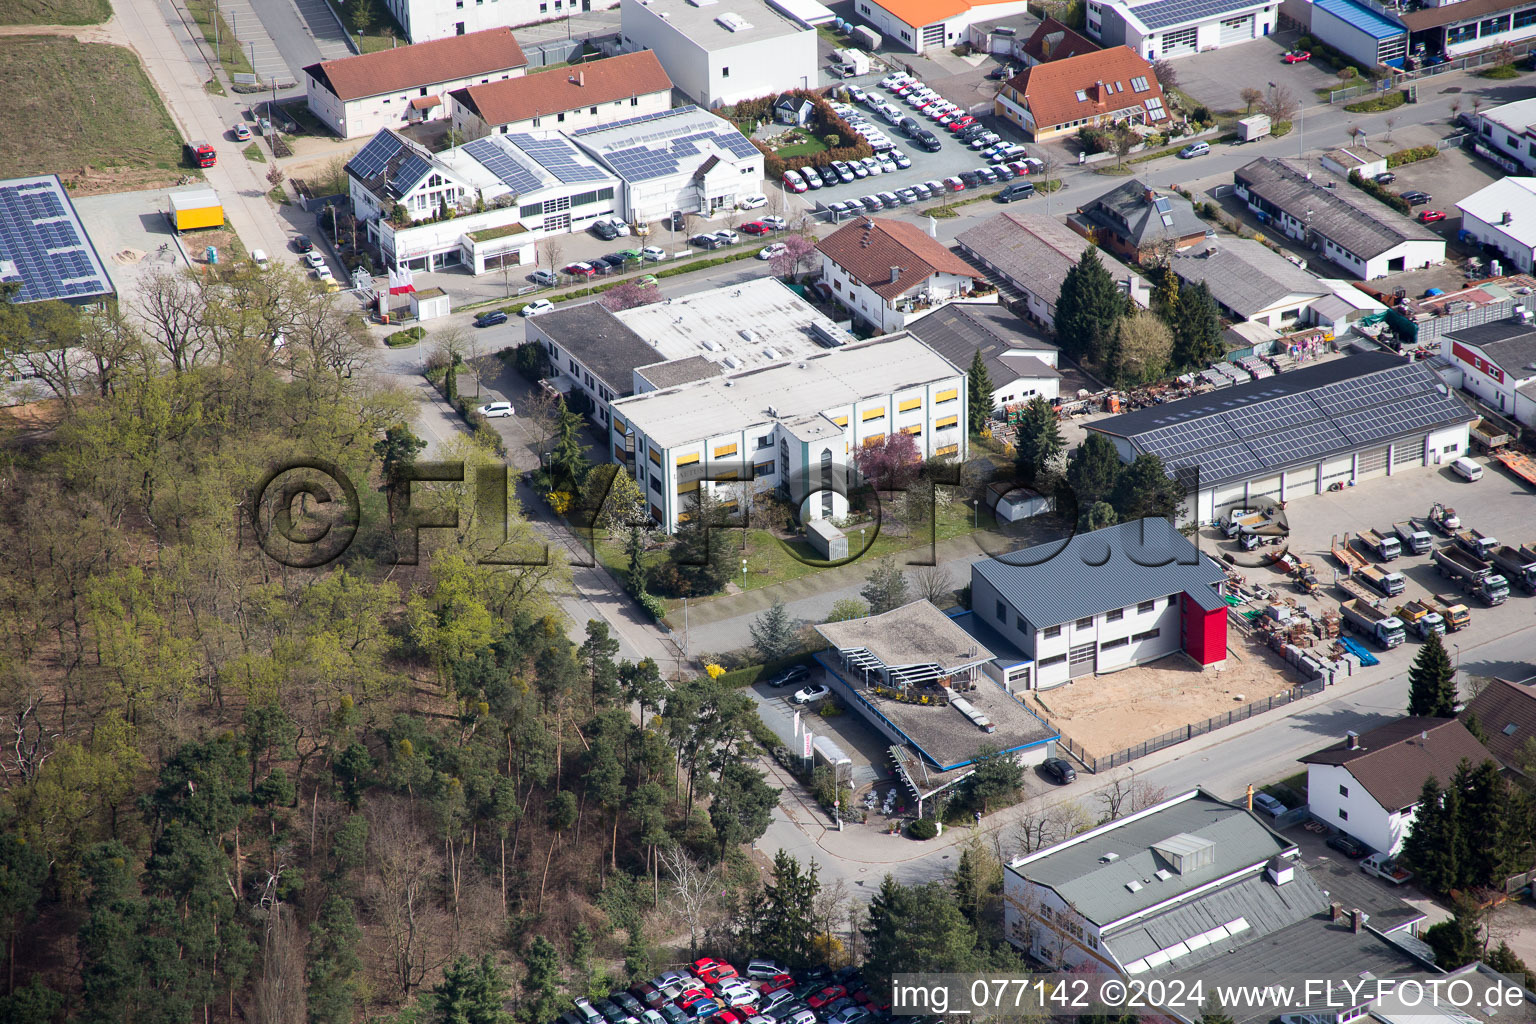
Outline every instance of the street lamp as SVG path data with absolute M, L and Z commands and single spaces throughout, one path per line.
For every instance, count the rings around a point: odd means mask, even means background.
M 861 527 L 860 530 L 860 536 L 861 540 L 860 545 L 860 554 L 863 553 L 865 545 L 865 528 Z
M 745 587 L 748 563 L 746 558 L 741 559 L 741 568 L 743 580 L 743 587 Z
M 973 530 L 979 527 L 979 498 L 972 498 L 973 510 Z

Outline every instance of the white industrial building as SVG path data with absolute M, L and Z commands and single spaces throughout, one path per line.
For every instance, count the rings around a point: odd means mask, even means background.
M 353 212 L 382 250 L 385 260 L 427 272 L 457 265 L 477 274 L 512 266 L 534 266 L 538 238 L 580 230 L 598 216 L 611 216 L 617 208 L 618 180 L 561 136 L 495 135 L 436 154 L 392 131 L 382 131 L 346 164 Z
M 1455 204 L 1462 215 L 1461 233 L 1501 254 L 1505 271 L 1532 272 L 1536 267 L 1536 177 L 1503 177 Z M 1530 144 L 1536 149 L 1536 140 Z
M 1280 0 L 1146 0 L 1137 3 L 1126 0 L 1086 0 L 1086 34 L 1106 46 L 1124 45 L 1150 61 L 1173 58 L 1239 44 L 1270 35 L 1275 29 Z
M 467 34 L 499 27 L 528 25 L 589 11 L 610 9 L 618 5 L 610 0 L 384 0 L 385 5 L 404 30 L 406 37 L 415 43 Z
M 1442 788 L 1448 787 L 1463 758 L 1475 766 L 1493 757 L 1456 718 L 1405 717 L 1362 734 L 1350 733 L 1343 740 L 1299 759 L 1307 766 L 1307 799 L 1309 812 L 1320 821 L 1359 840 L 1373 851 L 1396 857 L 1411 830 L 1423 783 L 1432 776 Z
M 912 436 L 922 458 L 949 456 L 963 460 L 967 451 L 966 374 L 910 335 L 899 333 L 730 376 L 712 375 L 612 402 L 610 448 L 616 451 L 632 447 L 635 475 L 649 501 L 653 519 L 671 533 L 700 486 L 710 487 L 728 508 L 740 508 L 752 493 L 773 489 L 799 506 L 802 521 L 837 518 L 846 514 L 853 451 L 899 430 Z
M 1536 174 L 1536 98 L 1529 98 L 1482 109 L 1473 116 L 1479 145 L 1512 162 L 1510 173 Z
M 1313 248 L 1328 259 L 1367 281 L 1402 271 L 1421 269 L 1445 260 L 1445 240 L 1425 226 L 1385 206 L 1361 190 L 1344 187 L 1329 189 L 1284 159 L 1260 158 L 1234 171 L 1235 193 L 1261 221 L 1277 225 L 1287 236 Z
M 1479 325 L 1450 332 L 1441 337 L 1441 355 L 1461 372 L 1463 388 L 1497 411 L 1528 426 L 1536 427 L 1536 328 L 1528 311 L 1517 319 Z
M 738 197 L 762 191 L 763 154 L 729 122 L 695 106 L 685 106 L 655 114 L 640 116 L 574 132 L 570 138 L 622 181 L 621 206 L 623 218 L 636 224 L 664 219 L 674 212 L 712 214 L 736 209 Z
M 1028 0 L 855 0 L 858 20 L 865 22 L 882 35 L 889 46 L 920 53 L 928 49 L 953 47 L 967 40 L 971 25 L 978 22 L 993 21 L 1027 13 Z
M 1031 330 L 1025 322 L 1001 305 L 951 303 L 909 324 L 907 330 L 957 366 L 968 368 L 979 351 L 992 384 L 991 409 L 993 416 L 1038 397 L 1054 402 L 1060 395 L 1059 349 Z
M 452 90 L 523 76 L 528 61 L 511 31 L 504 27 L 312 64 L 305 68 L 307 106 L 313 115 L 344 139 L 371 135 L 385 128 L 400 128 L 412 123 L 442 119 L 449 115 L 445 96 Z
M 625 51 L 652 49 L 677 89 L 706 110 L 791 89 L 814 89 L 820 81 L 816 30 L 759 0 L 621 0 L 621 40 Z
M 1450 462 L 1468 451 L 1470 426 L 1477 418 L 1425 364 L 1374 351 L 1315 363 L 1274 377 L 1104 419 L 1087 426 L 1109 438 L 1127 463 L 1143 452 L 1158 455 L 1195 497 L 1189 512 L 1201 522 L 1210 522 L 1225 508 L 1262 498 L 1283 501 L 1325 492 L 1334 483 L 1346 485 Z
M 548 71 L 452 91 L 449 95 L 453 126 L 462 142 L 488 135 L 545 131 L 568 132 L 642 115 L 659 113 L 671 108 L 672 83 L 652 52 L 644 51 L 584 63 L 563 71 Z

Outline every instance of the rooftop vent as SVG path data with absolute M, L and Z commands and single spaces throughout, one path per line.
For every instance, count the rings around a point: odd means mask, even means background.
M 1346 749 L 1355 750 L 1360 749 L 1359 736 L 1357 732 L 1351 730 L 1346 733 Z
M 1509 211 L 1504 211 L 1501 216 L 1501 225 L 1509 225 L 1512 221 L 1512 213 Z
M 702 343 L 707 350 L 718 352 L 722 349 L 721 344 L 713 339 L 705 339 Z
M 889 279 L 890 283 L 894 284 L 898 282 L 902 268 L 898 266 L 891 266 L 889 269 Z
M 1111 851 L 1103 855 L 1100 859 L 1100 863 L 1113 863 L 1119 860 L 1120 858 L 1118 853 Z
M 1162 881 L 1168 881 L 1173 877 L 1172 873 L 1166 869 L 1160 869 L 1155 872 L 1157 878 Z
M 753 25 L 749 23 L 735 13 L 726 13 L 716 18 L 715 21 L 732 33 L 738 33 L 752 29 Z M 715 0 L 704 0 L 711 3 Z
M 778 415 L 777 408 L 773 406 L 769 406 L 766 411 L 769 416 L 775 419 Z
M 1153 851 L 1171 864 L 1174 871 L 1182 875 L 1191 873 L 1199 869 L 1215 865 L 1215 843 L 1208 838 L 1188 833 L 1180 833 L 1152 846 Z
M 753 342 L 757 340 L 757 335 L 750 328 L 739 329 L 738 334 L 745 340 L 749 342 Z
M 1134 879 L 1125 883 L 1125 888 L 1129 891 L 1133 893 L 1140 891 L 1143 887 L 1141 882 Z
M 762 354 L 770 360 L 777 360 L 781 358 L 780 353 L 775 349 L 771 347 L 766 347 L 762 349 Z
M 735 355 L 726 355 L 723 360 L 724 365 L 730 368 L 734 369 L 738 368 L 742 365 L 740 360 Z
M 1282 886 L 1292 881 L 1294 877 L 1294 865 L 1289 861 L 1279 855 L 1272 856 L 1267 864 L 1266 873 L 1271 882 L 1277 886 Z

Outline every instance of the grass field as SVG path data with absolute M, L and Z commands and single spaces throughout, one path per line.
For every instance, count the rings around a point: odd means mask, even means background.
M 92 194 L 148 188 L 172 181 L 184 173 L 181 136 L 132 51 L 104 44 L 82 44 L 70 38 L 50 36 L 0 36 L 0 90 L 12 97 L 6 119 L 11 129 L 0 133 L 0 178 L 47 172 L 57 173 L 73 194 Z
M 108 0 L 5 0 L 0 5 L 0 24 L 9 25 L 35 24 L 40 25 L 82 25 L 103 23 L 109 19 L 111 12 Z

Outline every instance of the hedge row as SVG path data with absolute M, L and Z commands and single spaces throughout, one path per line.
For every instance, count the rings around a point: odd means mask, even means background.
M 1433 158 L 1439 156 L 1439 149 L 1432 145 L 1428 145 L 1398 151 L 1387 155 L 1387 167 L 1396 167 Z
M 386 336 L 385 341 L 386 346 L 392 348 L 404 347 L 419 342 L 425 335 L 425 329 L 419 326 L 414 326 Z
M 1363 177 L 1358 170 L 1350 172 L 1349 179 L 1350 183 L 1371 195 L 1375 198 L 1398 212 L 1407 215 L 1411 210 L 1411 205 L 1400 196 L 1390 191 L 1373 179 Z
M 1389 92 L 1378 94 L 1367 100 L 1345 105 L 1343 109 L 1348 112 L 1355 113 L 1364 113 L 1385 111 L 1401 106 L 1406 102 L 1407 94 L 1402 90 L 1395 90 Z
M 842 145 L 834 145 L 821 152 L 788 158 L 782 158 L 757 139 L 749 140 L 764 154 L 764 174 L 769 180 L 780 179 L 788 168 L 797 170 L 806 166 L 827 166 L 834 162 L 861 160 L 874 154 L 869 144 L 856 134 L 845 120 L 834 112 L 826 98 L 819 93 L 805 90 L 792 90 L 789 95 L 810 101 L 814 109 L 810 124 L 805 127 L 820 141 L 834 134 Z M 741 101 L 732 110 L 736 121 L 747 120 L 773 120 L 773 107 L 781 95 L 774 95 Z
M 749 686 L 774 675 L 780 671 L 794 665 L 803 664 L 814 667 L 813 652 L 808 652 L 760 665 L 752 665 L 729 671 L 719 677 L 721 682 L 730 687 L 737 688 Z

